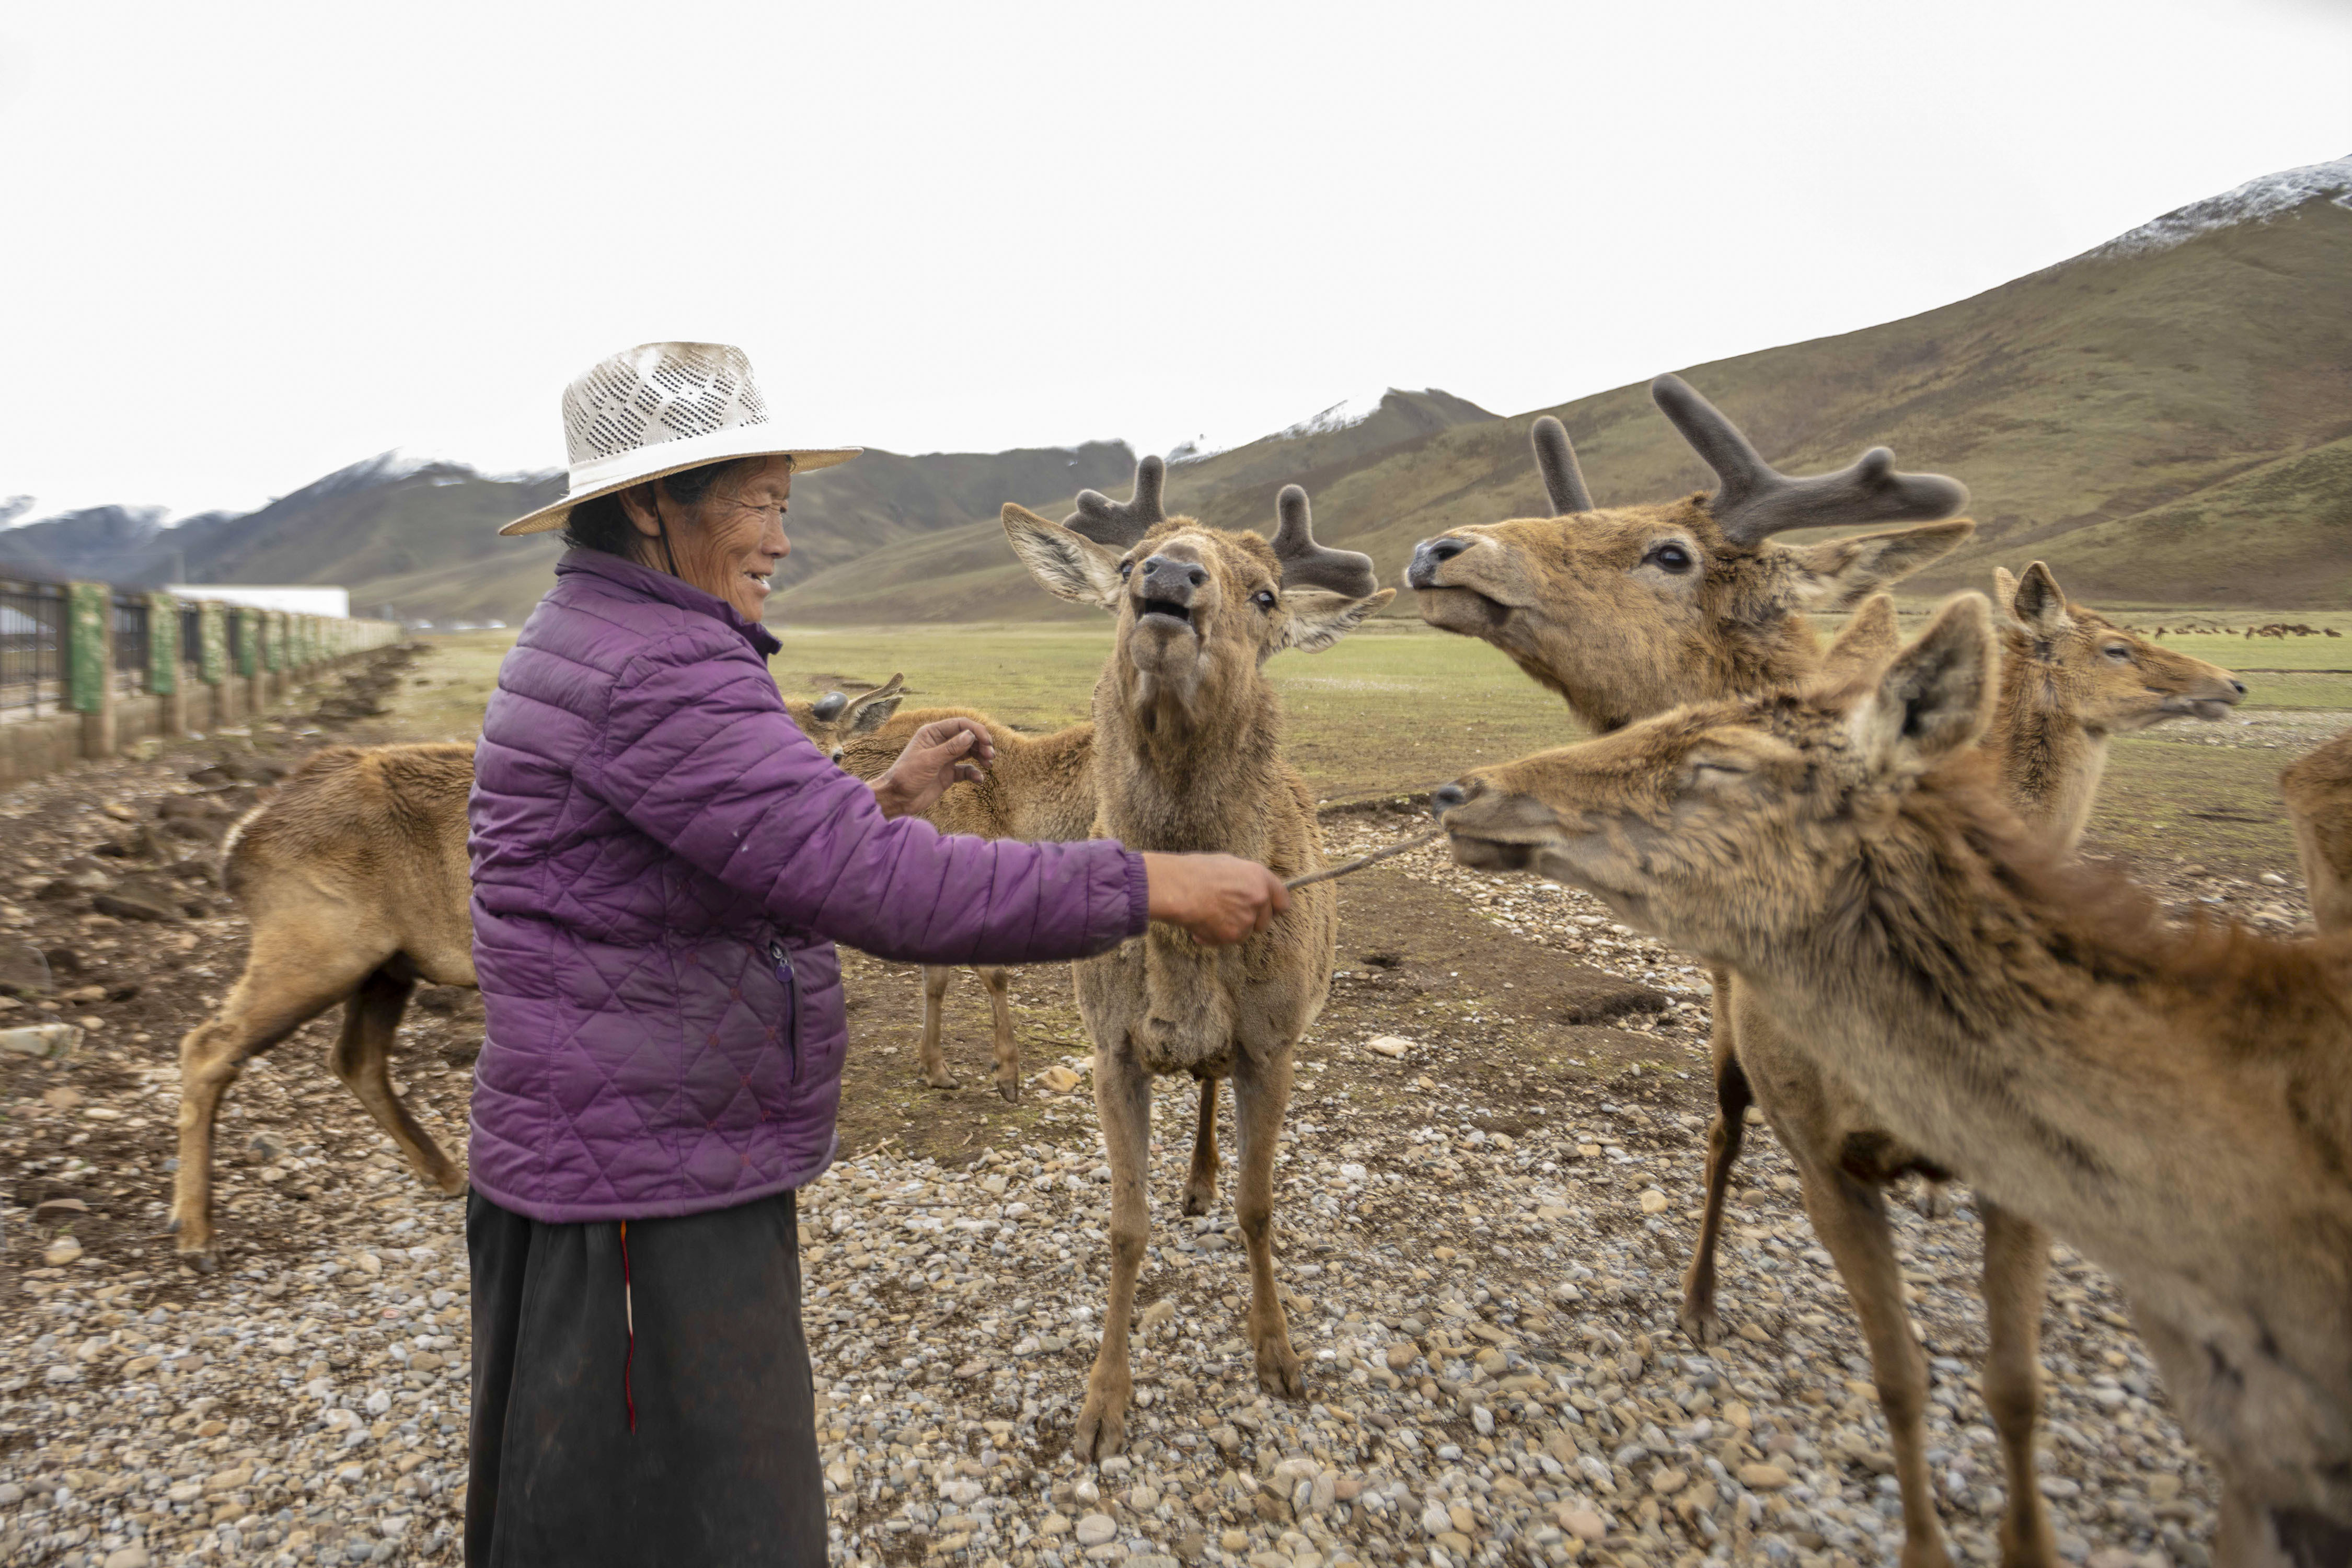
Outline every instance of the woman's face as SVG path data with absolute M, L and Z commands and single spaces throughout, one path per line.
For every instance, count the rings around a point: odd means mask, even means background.
M 681 516 L 664 497 L 661 506 L 678 578 L 723 600 L 751 622 L 760 621 L 776 565 L 792 548 L 782 525 L 791 489 L 791 467 L 785 458 L 767 458 L 723 476 L 700 503 Z M 640 531 L 648 535 L 647 563 L 662 565 L 659 540 L 660 525 L 651 513 L 633 504 L 628 509 Z

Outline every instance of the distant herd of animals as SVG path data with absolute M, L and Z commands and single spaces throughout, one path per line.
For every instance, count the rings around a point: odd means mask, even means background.
M 2277 942 L 2228 925 L 2169 926 L 2147 894 L 2074 857 L 2113 737 L 2175 718 L 2221 719 L 2245 695 L 2232 674 L 2136 635 L 2069 598 L 2042 563 L 1950 601 L 1906 647 L 1883 589 L 1952 552 L 1971 531 L 1958 482 L 1896 471 L 1884 447 L 1832 475 L 1784 477 L 1698 394 L 1670 375 L 1653 384 L 1656 404 L 1717 476 L 1713 491 L 1650 505 L 1596 510 L 1559 423 L 1536 422 L 1535 454 L 1553 514 L 1458 528 L 1418 545 L 1404 577 L 1429 625 L 1491 643 L 1563 701 L 1595 738 L 1465 775 L 1433 797 L 1461 863 L 1571 883 L 1711 967 L 1715 1098 L 1700 1235 L 1683 1285 L 1680 1323 L 1701 1344 L 1719 1337 L 1716 1249 L 1748 1107 L 1758 1107 L 1796 1165 L 1810 1221 L 1845 1281 L 1871 1355 L 1904 1506 L 1906 1568 L 1948 1564 L 1926 1459 L 1927 1362 L 1907 1319 L 1885 1194 L 1904 1175 L 1969 1184 L 1984 1226 L 1985 1396 L 2010 1475 L 2000 1549 L 2010 1565 L 2061 1561 L 2033 1468 L 2040 1321 L 2051 1236 L 2063 1238 L 2119 1281 L 2183 1426 L 2223 1476 L 2219 1560 L 2305 1568 L 2352 1562 L 2352 734 L 2295 763 L 2283 777 L 2320 936 Z M 1124 503 L 1088 490 L 1061 523 L 1006 504 L 1010 546 L 1049 592 L 1109 613 L 1117 627 L 1087 724 L 1032 736 L 986 719 L 997 752 L 988 778 L 953 788 L 929 816 L 943 831 L 1039 840 L 1111 835 L 1139 849 L 1229 851 L 1293 878 L 1325 864 L 1312 797 L 1284 758 L 1267 658 L 1328 647 L 1391 598 L 1364 556 L 1317 544 L 1304 490 L 1284 489 L 1271 540 L 1167 512 L 1162 462 L 1147 457 Z M 415 984 L 472 985 L 466 826 L 471 749 L 445 744 L 322 750 L 230 837 L 223 876 L 252 921 L 250 960 L 217 1012 L 185 1036 L 173 1226 L 182 1253 L 209 1268 L 212 1121 L 242 1062 L 340 1002 L 346 1011 L 332 1066 L 424 1179 L 454 1194 L 466 1180 L 394 1093 L 388 1053 Z M 1220 952 L 1166 927 L 1075 967 L 1111 1183 L 1109 1307 L 1072 1445 L 1082 1460 L 1120 1450 L 1130 1400 L 1128 1329 L 1150 1224 L 1145 1182 L 1151 1079 L 1192 1077 L 1200 1110 L 1183 1212 L 1215 1201 L 1217 1086 L 1231 1082 L 1256 1377 L 1269 1394 L 1305 1392 L 1273 1272 L 1273 1167 L 1297 1042 L 1325 1005 L 1335 956 L 1338 903 L 1330 883 L 1302 889 L 1269 931 Z M 918 727 L 967 709 L 908 710 L 898 679 L 863 694 L 787 703 L 803 730 L 847 771 L 878 776 Z M 981 971 L 992 1002 L 995 1088 L 1014 1099 L 1021 1071 L 1003 970 Z M 951 1085 L 938 1041 L 948 969 L 925 973 L 921 1075 Z M 1774 538 L 1790 529 L 1905 524 L 1799 544 Z M 1806 615 L 1849 611 L 1844 629 L 1823 647 Z

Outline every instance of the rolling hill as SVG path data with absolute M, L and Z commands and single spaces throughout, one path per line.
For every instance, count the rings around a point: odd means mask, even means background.
M 1872 444 L 1892 445 L 1903 467 L 1952 473 L 1969 484 L 1979 531 L 1970 546 L 1915 584 L 1927 592 L 1980 584 L 1988 563 L 2048 559 L 2073 591 L 2119 605 L 2235 605 L 2297 610 L 2352 600 L 2352 158 L 2269 176 L 2160 217 L 2082 256 L 1934 311 L 1853 332 L 1678 369 L 1741 424 L 1769 459 L 1794 472 L 1842 466 Z M 553 541 L 496 540 L 494 527 L 559 492 L 554 476 L 488 477 L 454 464 L 404 462 L 388 455 L 329 476 L 249 515 L 201 517 L 164 530 L 155 509 L 110 507 L 0 530 L 0 569 L 161 583 L 181 569 L 193 580 L 341 583 L 362 607 L 438 621 L 519 617 L 544 589 Z M 1657 500 L 1707 485 L 1708 476 L 1652 406 L 1644 385 L 1626 385 L 1504 419 L 1444 391 L 1396 392 L 1328 409 L 1261 440 L 1172 462 L 1170 505 L 1222 526 L 1268 528 L 1276 489 L 1295 480 L 1312 492 L 1318 538 L 1370 552 L 1391 582 L 1417 541 L 1448 528 L 1542 510 L 1526 432 L 1543 412 L 1565 421 L 1601 506 Z M 1080 487 L 1125 491 L 1134 456 L 1122 443 L 982 455 L 868 456 L 803 480 L 793 503 L 793 560 L 770 613 L 778 621 L 841 624 L 1056 618 L 1083 614 L 1037 590 L 1005 548 L 996 511 L 1008 499 L 1058 516 Z
M 1872 444 L 1892 445 L 1904 468 L 1950 472 L 1970 484 L 1979 536 L 1917 586 L 1930 592 L 1979 584 L 1989 563 L 2048 559 L 2074 592 L 2117 603 L 2323 607 L 2352 600 L 2352 158 L 2273 176 L 2162 217 L 2083 256 L 1935 311 L 1858 331 L 1680 369 L 1743 426 L 1769 459 L 1794 472 L 1842 466 Z M 1169 504 L 1222 526 L 1269 526 L 1274 489 L 1295 479 L 1313 493 L 1318 537 L 1372 553 L 1385 581 L 1395 581 L 1414 542 L 1447 528 L 1545 510 L 1526 438 L 1534 416 L 1551 412 L 1567 424 L 1600 505 L 1654 500 L 1707 486 L 1710 478 L 1652 406 L 1644 385 L 1629 385 L 1507 419 L 1464 420 L 1382 447 L 1350 451 L 1281 437 L 1171 468 Z M 985 521 L 821 574 L 782 596 L 780 618 L 842 622 L 900 619 L 1034 618 L 1066 613 L 1008 558 L 997 525 Z

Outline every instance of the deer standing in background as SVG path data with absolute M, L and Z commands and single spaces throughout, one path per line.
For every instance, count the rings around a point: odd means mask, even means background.
M 1146 851 L 1222 851 L 1258 860 L 1286 879 L 1320 868 L 1324 857 L 1312 800 L 1302 779 L 1281 757 L 1278 704 L 1262 667 L 1278 650 L 1327 648 L 1394 595 L 1378 588 L 1368 557 L 1315 544 L 1305 492 L 1293 485 L 1280 493 L 1276 539 L 1210 528 L 1161 510 L 1164 465 L 1151 457 L 1139 465 L 1133 500 L 1122 505 L 1089 491 L 1062 525 L 1008 503 L 1003 520 L 1014 552 L 1051 593 L 1113 614 L 1118 638 L 1094 694 L 1096 831 Z M 1249 1331 L 1260 1388 L 1296 1398 L 1304 1388 L 1272 1270 L 1273 1162 L 1293 1078 L 1293 1051 L 1328 997 L 1337 932 L 1337 890 L 1328 882 L 1299 889 L 1270 929 L 1231 949 L 1207 949 L 1164 922 L 1113 952 L 1075 965 L 1078 1005 L 1095 1046 L 1093 1081 L 1112 1179 L 1111 1277 L 1102 1339 L 1071 1445 L 1081 1460 L 1113 1455 L 1124 1446 L 1131 1385 L 1128 1342 L 1136 1284 L 1148 1243 L 1150 1107 L 1154 1077 L 1185 1074 L 1200 1083 L 1200 1116 L 1184 1210 L 1202 1213 L 1215 1193 L 1214 1083 L 1232 1079 L 1238 1148 L 1234 1213 L 1249 1255 Z
M 346 1010 L 330 1063 L 422 1180 L 451 1196 L 464 1192 L 467 1178 L 410 1112 L 391 1084 L 389 1057 L 409 999 L 417 983 L 474 987 L 467 807 L 475 774 L 471 745 L 433 743 L 320 749 L 224 839 L 221 876 L 250 922 L 247 963 L 216 1010 L 182 1038 L 176 1175 L 169 1226 L 179 1253 L 209 1272 L 216 1242 L 211 1215 L 213 1131 L 220 1100 L 248 1060 L 339 1004 Z M 794 721 L 838 763 L 848 742 L 890 716 L 902 685 L 897 675 L 883 687 L 852 699 L 839 692 L 785 704 Z
M 1476 771 L 1437 795 L 1457 859 L 1478 869 L 1527 869 L 1594 891 L 1625 921 L 1731 971 L 1768 1016 L 1807 1021 L 1790 1039 L 1828 1079 L 1850 1086 L 1884 1128 L 2006 1210 L 2063 1237 L 2117 1279 L 2186 1427 L 2226 1479 L 2217 1555 L 2233 1568 L 2320 1568 L 2352 1562 L 2352 961 L 2347 942 L 2279 943 L 2231 928 L 2168 929 L 2155 903 L 2117 879 L 2063 860 L 2007 806 L 1993 760 L 1975 746 L 1995 703 L 1995 649 L 1982 597 L 1958 599 L 1874 681 L 1688 707 L 1588 742 Z
M 2313 919 L 2319 931 L 2328 933 L 2352 930 L 2352 731 L 2319 746 L 2287 767 L 2281 774 L 2280 785 L 2294 829 Z
M 1035 842 L 1083 840 L 1091 835 L 1096 814 L 1093 773 L 1094 725 L 1088 721 L 1042 736 L 1024 735 L 978 711 L 961 707 L 906 711 L 850 742 L 836 759 L 845 770 L 865 777 L 877 776 L 891 765 L 915 731 L 927 723 L 947 718 L 971 718 L 986 727 L 996 754 L 983 779 L 952 784 L 924 816 L 943 833 Z M 973 966 L 992 1003 L 993 1083 L 1005 1101 L 1018 1102 L 1021 1064 L 1010 1005 L 1010 970 L 1001 966 Z M 945 997 L 955 973 L 952 966 L 925 965 L 919 1069 L 926 1084 L 942 1089 L 957 1087 L 940 1046 Z

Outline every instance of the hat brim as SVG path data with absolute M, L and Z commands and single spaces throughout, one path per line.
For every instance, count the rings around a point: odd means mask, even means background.
M 734 427 L 645 448 L 572 470 L 571 486 L 564 499 L 509 522 L 497 531 L 501 537 L 542 532 L 562 527 L 572 509 L 589 500 L 636 485 L 715 462 L 758 457 L 792 458 L 794 474 L 840 465 L 862 454 L 861 447 L 808 447 L 782 445 L 761 426 Z

